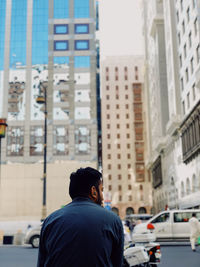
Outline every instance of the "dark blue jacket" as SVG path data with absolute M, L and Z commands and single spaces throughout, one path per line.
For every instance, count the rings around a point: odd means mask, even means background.
M 112 212 L 106 210 L 101 206 L 96 204 L 88 198 L 81 197 L 79 198 L 75 198 L 72 202 L 61 209 L 56 211 L 47 217 L 43 224 L 40 239 L 40 243 L 37 267 L 122 267 L 123 251 L 123 227 L 120 218 Z

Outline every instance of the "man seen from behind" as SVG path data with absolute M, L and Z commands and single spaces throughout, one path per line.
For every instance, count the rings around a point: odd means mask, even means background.
M 103 183 L 101 173 L 91 167 L 81 168 L 70 175 L 69 194 L 73 201 L 64 207 L 54 212 L 46 218 L 43 224 L 40 237 L 40 242 L 37 267 L 121 267 L 123 259 L 123 246 L 124 242 L 123 231 L 123 227 L 120 218 L 112 212 L 106 210 L 102 207 L 103 201 Z

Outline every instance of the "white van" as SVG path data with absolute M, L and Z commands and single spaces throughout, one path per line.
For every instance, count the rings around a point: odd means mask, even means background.
M 161 212 L 150 219 L 146 222 L 135 226 L 134 231 L 134 233 L 142 233 L 146 231 L 148 227 L 149 224 L 153 224 L 153 225 L 155 229 L 154 231 L 156 236 L 156 240 L 188 240 L 188 239 L 190 235 L 189 220 L 192 216 L 192 213 L 196 213 L 196 217 L 200 222 L 200 209 L 192 209 L 187 210 L 169 210 Z

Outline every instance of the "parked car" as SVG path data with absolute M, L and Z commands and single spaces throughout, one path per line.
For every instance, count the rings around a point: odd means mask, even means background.
M 200 209 L 189 209 L 187 210 L 169 210 L 161 212 L 150 219 L 147 222 L 136 225 L 134 229 L 134 233 L 141 233 L 145 232 L 147 228 L 149 229 L 154 226 L 155 236 L 156 234 L 156 240 L 188 240 L 190 235 L 189 223 L 189 219 L 192 217 L 192 213 L 196 213 L 197 218 L 200 220 Z
M 24 243 L 25 244 L 31 244 L 33 248 L 38 248 L 39 246 L 40 231 L 41 231 L 42 224 L 35 227 L 32 227 L 28 228 L 28 229 L 25 234 Z

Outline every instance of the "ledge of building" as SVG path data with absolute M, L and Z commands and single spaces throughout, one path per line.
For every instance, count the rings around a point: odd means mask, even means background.
M 155 37 L 156 29 L 157 26 L 163 24 L 164 24 L 164 19 L 163 14 L 155 14 L 152 19 L 150 25 L 151 25 L 150 28 L 150 35 L 153 37 Z

